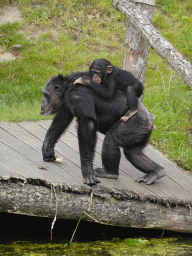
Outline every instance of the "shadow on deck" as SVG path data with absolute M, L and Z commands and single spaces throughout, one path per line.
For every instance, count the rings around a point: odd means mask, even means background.
M 143 183 L 138 183 L 134 182 L 135 177 L 144 175 L 136 169 L 127 161 L 122 153 L 119 178 L 116 180 L 101 178 L 101 182 L 97 187 L 93 189 L 83 183 L 80 165 L 80 161 L 75 124 L 74 121 L 66 132 L 57 143 L 55 149 L 56 155 L 63 158 L 63 163 L 51 162 L 47 163 L 43 161 L 41 150 L 46 131 L 50 125 L 51 121 L 8 123 L 2 122 L 0 125 L 0 212 L 6 212 L 45 217 L 55 217 L 65 219 L 78 219 L 82 212 L 89 211 L 89 215 L 100 223 L 139 228 L 155 228 L 185 232 L 192 232 L 192 177 L 188 175 L 163 155 L 151 146 L 147 146 L 145 150 L 146 154 L 152 159 L 164 167 L 167 175 L 153 184 L 148 186 Z M 98 139 L 95 156 L 94 167 L 101 167 L 101 153 L 102 141 L 104 137 L 102 134 L 98 134 Z M 85 217 L 86 220 L 94 221 L 88 217 Z

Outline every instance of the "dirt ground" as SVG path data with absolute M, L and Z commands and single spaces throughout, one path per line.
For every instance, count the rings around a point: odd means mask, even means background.
M 12 23 L 17 21 L 20 22 L 24 21 L 22 14 L 17 7 L 9 5 L 10 6 L 6 6 L 0 7 L 0 26 L 8 23 Z M 32 38 L 36 38 L 40 35 L 45 32 L 45 30 L 34 24 L 28 24 L 24 29 L 20 29 L 19 32 L 20 33 L 24 34 L 25 38 L 28 40 Z M 21 44 L 20 46 L 17 44 L 12 46 L 13 50 L 12 48 L 13 51 L 5 52 L 2 46 L 0 44 L 0 62 L 13 60 L 18 56 L 14 55 L 14 48 L 18 48 L 23 46 Z M 55 38 L 59 36 L 59 31 L 56 30 L 58 29 L 51 30 L 50 28 L 50 30 L 53 34 Z M 26 32 L 27 29 L 27 34 Z
M 16 8 L 18 7 L 10 6 L 4 6 L 6 7 L 1 7 L 0 12 L 0 25 L 1 25 L 5 24 L 9 22 L 12 23 L 16 21 L 22 21 L 23 19 L 22 15 L 18 9 Z
M 18 9 L 17 7 L 11 6 L 4 6 L 6 7 L 1 7 L 0 12 L 0 26 L 8 23 L 12 23 L 18 21 L 23 21 L 23 19 L 22 15 Z M 0 62 L 6 61 L 10 61 L 15 59 L 15 56 L 10 52 L 4 52 L 2 46 L 0 46 Z

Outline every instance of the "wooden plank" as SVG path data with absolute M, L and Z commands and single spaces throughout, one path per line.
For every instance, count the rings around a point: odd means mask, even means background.
M 150 186 L 148 186 L 142 183 L 139 184 L 133 181 L 135 178 L 143 174 L 131 165 L 122 154 L 122 157 L 120 165 L 120 175 L 118 180 L 101 179 L 101 186 L 103 185 L 117 192 L 130 191 L 138 195 L 141 199 L 147 198 L 156 200 L 157 199 L 165 201 L 190 202 L 192 201 L 191 188 L 187 190 L 175 182 L 167 176 L 162 179 L 158 180 L 158 182 Z M 65 182 L 66 180 L 71 184 L 73 183 L 82 185 L 82 177 L 79 165 L 80 165 L 78 148 L 78 142 L 74 123 L 72 123 L 68 130 L 60 139 L 56 146 L 56 152 L 61 156 L 65 157 L 64 161 L 65 163 L 59 166 L 60 169 L 55 173 L 55 164 L 53 168 L 55 175 L 60 175 L 63 179 L 63 170 L 68 174 L 68 178 L 65 177 Z M 23 153 L 28 159 L 32 160 L 36 163 L 38 161 L 33 158 L 31 150 L 34 148 L 38 157 L 36 155 L 36 159 L 40 159 L 42 143 L 47 129 L 50 125 L 51 121 L 39 121 L 38 123 L 26 122 L 15 124 L 0 123 L 0 127 L 7 130 L 19 139 L 17 143 L 23 142 L 29 147 L 26 153 L 26 147 Z M 104 136 L 99 134 L 99 137 L 96 150 L 96 157 L 95 166 L 101 166 L 101 154 L 102 140 Z M 72 181 L 74 176 L 78 181 Z M 7 138 L 4 134 L 6 141 L 11 139 Z M 42 160 L 42 155 L 41 158 L 41 163 L 46 164 Z M 51 163 L 46 163 L 49 168 Z M 151 157 L 155 158 L 156 154 Z M 66 167 L 66 161 L 68 164 Z
M 144 150 L 147 156 L 165 168 L 166 173 L 165 177 L 159 180 L 154 184 L 148 186 L 140 182 L 139 186 L 135 185 L 138 183 L 133 182 L 135 189 L 131 187 L 131 190 L 136 191 L 140 194 L 143 194 L 138 192 L 141 188 L 141 185 L 145 187 L 145 193 L 147 197 L 146 191 L 149 190 L 156 196 L 168 201 L 188 202 L 192 202 L 192 178 L 187 179 L 188 175 L 185 173 L 175 165 L 175 167 L 173 163 L 171 170 L 170 167 L 169 169 L 171 161 L 169 160 L 161 154 L 156 154 L 158 153 L 151 146 L 147 146 Z M 131 165 L 127 160 L 121 151 L 120 174 L 119 180 L 126 186 L 127 179 L 135 180 L 138 176 L 142 176 L 142 173 Z M 97 144 L 96 150 L 101 152 L 103 135 L 99 135 L 99 138 Z M 75 134 L 74 124 L 72 124 L 69 129 L 72 134 Z M 127 175 L 121 178 L 122 172 Z M 186 187 L 182 186 L 186 183 Z M 179 181 L 182 179 L 181 184 Z
M 132 191 L 138 194 L 141 198 L 144 195 L 149 198 L 157 196 L 149 190 L 143 187 L 143 185 L 134 182 L 132 177 L 128 177 L 130 178 L 126 180 L 126 184 L 120 183 L 120 182 L 119 178 L 117 181 L 104 179 L 100 178 L 101 181 L 107 186 L 114 189 L 120 185 L 121 186 L 121 190 L 125 190 Z M 68 129 L 61 137 L 57 144 L 61 142 L 61 141 L 66 144 L 68 145 L 76 151 L 79 152 L 77 135 L 76 130 L 76 125 L 74 121 L 68 128 Z M 102 166 L 101 157 L 101 149 L 98 153 L 98 149 L 95 155 L 94 167 L 100 167 Z M 51 123 L 51 121 L 38 121 L 37 123 L 45 129 L 47 130 L 49 127 Z M 124 180 L 125 176 L 121 176 L 121 179 Z M 56 147 L 58 151 L 58 144 Z M 99 147 L 97 146 L 96 150 Z M 105 136 L 101 135 L 102 136 L 104 137 Z M 138 173 L 140 173 L 139 170 Z
M 175 184 L 174 180 L 170 180 L 165 177 L 164 178 L 157 181 L 157 183 L 152 185 L 153 186 L 148 186 L 144 184 L 141 184 L 146 188 L 145 191 L 146 194 L 146 189 L 151 191 L 154 194 L 163 198 L 166 198 L 172 200 L 172 199 L 180 201 L 192 200 L 191 190 L 192 186 L 192 184 L 190 181 L 190 191 L 187 192 L 186 190 L 181 188 L 180 184 Z M 125 174 L 126 174 L 130 177 L 127 177 L 126 182 L 131 176 L 131 180 L 133 180 L 137 177 L 142 175 L 142 173 L 138 170 L 130 165 L 122 153 L 122 156 L 120 166 L 120 176 L 121 174 L 121 170 L 123 170 Z M 102 143 L 101 139 L 103 139 L 105 135 L 99 134 L 99 138 L 97 144 L 96 150 L 100 152 L 102 147 Z M 76 133 L 75 125 L 73 122 L 68 129 L 71 133 L 75 135 Z M 159 164 L 161 164 L 166 170 L 166 164 L 167 162 L 163 159 L 164 164 L 163 165 L 162 164 L 162 160 L 160 158 Z M 131 188 L 131 190 L 137 191 L 142 188 L 140 183 L 138 188 L 137 186 L 137 189 Z M 152 160 L 153 160 L 157 162 L 158 157 L 155 153 Z M 66 134 L 61 138 L 65 141 L 68 134 Z M 148 156 L 152 158 L 151 156 L 151 152 L 146 152 L 146 149 L 145 152 Z M 171 174 L 172 176 L 174 174 L 175 168 Z M 180 171 L 178 172 L 181 174 L 184 172 Z M 50 122 L 47 127 L 48 128 L 50 124 Z M 129 169 L 129 172 L 127 172 L 127 169 Z M 170 179 L 170 175 L 167 175 Z M 139 194 L 143 194 L 143 190 L 142 192 Z M 122 180 L 124 181 L 125 176 Z M 135 185 L 136 186 L 137 182 Z
M 18 155 L 18 153 L 15 159 L 14 157 L 15 156 L 11 153 L 13 152 L 9 152 L 9 156 L 8 157 L 7 152 L 4 151 L 4 144 L 0 143 L 1 149 L 2 150 L 3 148 L 3 152 L 1 154 L 0 158 L 1 166 L 8 169 L 9 170 L 7 174 L 11 176 L 12 174 L 13 176 L 11 177 L 17 177 L 17 175 L 18 173 L 20 177 L 23 177 L 23 179 L 29 178 L 33 178 L 35 179 L 40 178 L 40 176 L 38 177 L 32 173 L 29 172 L 28 168 L 25 168 L 22 164 L 22 162 L 21 163 L 17 163 Z M 22 157 L 22 161 L 24 159 L 24 157 Z M 17 160 L 15 161 L 13 160 Z
M 3 165 L 1 161 L 0 162 L 0 181 L 1 179 L 4 180 L 8 180 L 12 177 L 17 179 L 19 179 L 17 180 L 22 179 L 23 181 L 24 177 L 16 173 L 10 169 L 6 166 L 6 167 Z
M 10 172 L 8 172 L 11 177 L 16 177 L 17 175 L 18 174 L 25 179 L 41 179 L 53 184 L 57 184 L 63 179 L 63 175 L 61 175 L 60 171 L 61 170 L 57 171 L 57 166 L 52 165 L 53 169 L 54 167 L 54 172 L 48 167 L 47 169 L 44 164 L 43 168 L 42 170 L 42 166 L 20 154 L 16 151 L 10 147 L 2 143 L 0 143 L 1 151 L 0 159 L 1 165 L 8 168 Z M 66 181 L 71 179 L 71 175 L 65 174 Z
M 183 202 L 187 200 L 192 200 L 192 195 L 181 186 L 177 183 L 176 183 L 166 175 L 163 179 L 158 180 L 156 183 L 149 186 L 149 185 L 142 184 L 144 186 L 153 192 L 160 197 L 169 201 L 176 200 Z M 139 171 L 134 168 L 129 168 L 129 172 L 132 177 L 135 178 L 139 176 L 142 176 L 142 174 L 138 172 Z M 121 163 L 120 166 L 121 169 L 125 172 L 127 171 L 126 162 L 127 160 L 124 158 Z M 166 164 L 165 166 L 164 165 L 166 171 Z
M 63 164 L 59 164 L 52 162 L 47 163 L 43 161 L 41 150 L 43 140 L 47 129 L 50 125 L 50 121 L 43 121 L 38 123 L 26 122 L 12 124 L 0 123 L 0 211 L 39 216 L 53 217 L 57 206 L 57 218 L 63 218 L 78 219 L 82 211 L 86 211 L 87 203 L 90 198 L 89 194 L 92 190 L 89 186 L 83 185 L 81 171 L 79 164 L 79 158 L 78 143 L 76 129 L 73 123 L 59 141 L 56 146 L 56 153 L 65 157 Z M 90 215 L 96 218 L 100 223 L 114 225 L 142 228 L 162 228 L 162 229 L 188 232 L 192 232 L 192 215 L 189 203 L 192 203 L 192 186 L 191 177 L 187 180 L 187 175 L 179 169 L 176 170 L 176 175 L 174 176 L 176 166 L 166 165 L 167 159 L 158 155 L 152 148 L 152 152 L 147 152 L 151 158 L 168 168 L 168 175 L 151 186 L 134 182 L 134 178 L 143 174 L 133 167 L 122 154 L 120 166 L 120 175 L 117 180 L 101 179 L 101 184 L 94 188 L 93 193 L 93 205 L 90 210 Z M 29 179 L 40 180 L 56 185 L 64 184 L 53 192 L 44 183 L 40 186 L 36 183 L 32 185 L 27 183 L 21 188 L 20 179 Z M 101 166 L 101 151 L 103 135 L 98 134 L 98 139 L 95 166 Z M 152 199 L 162 201 L 168 204 L 155 203 Z M 11 178 L 15 178 L 14 183 L 5 180 Z M 170 206 L 171 202 L 178 202 L 177 206 Z M 73 188 L 78 193 L 73 193 Z M 180 176 L 182 180 L 180 184 L 179 180 Z M 186 179 L 186 189 L 184 183 Z M 47 169 L 38 169 L 42 167 Z
M 130 175 L 128 179 L 126 179 L 126 184 L 121 183 L 119 178 L 117 181 L 111 180 L 106 181 L 107 179 L 98 178 L 102 181 L 105 185 L 111 188 L 116 189 L 118 186 L 120 190 L 119 184 L 121 186 L 121 190 L 125 190 L 132 191 L 138 194 L 142 198 L 144 194 L 147 197 L 156 197 L 156 194 L 147 189 L 141 184 L 135 183 L 132 177 Z M 61 141 L 65 143 L 77 151 L 78 149 L 78 140 L 76 136 L 76 131 L 75 122 L 72 122 L 67 131 L 63 134 L 58 142 Z M 96 151 L 94 161 L 94 167 L 100 167 L 102 166 L 101 155 L 101 149 L 102 141 L 100 140 L 99 139 L 96 147 Z M 49 120 L 49 122 L 43 121 L 38 121 L 37 123 L 46 129 L 48 129 L 51 123 Z M 121 177 L 122 181 L 125 177 L 122 173 Z M 100 135 L 100 137 L 104 137 L 104 135 Z M 137 169 L 136 172 L 140 173 Z
M 162 197 L 169 198 L 173 198 L 173 199 L 177 197 L 179 201 L 191 201 L 192 199 L 192 179 L 190 176 L 188 180 L 188 175 L 169 160 L 164 156 L 161 154 L 157 154 L 155 150 L 153 152 L 153 149 L 149 144 L 144 151 L 150 158 L 164 167 L 166 171 L 166 176 L 162 179 L 158 180 L 156 183 L 151 186 L 148 186 L 144 184 L 143 185 L 157 194 L 158 194 Z M 142 175 L 142 173 L 135 168 L 128 164 L 128 162 L 124 156 L 122 151 L 122 155 L 120 165 L 120 170 L 124 171 L 126 174 L 128 169 L 128 171 L 130 176 L 134 179 L 137 177 Z M 99 140 L 98 143 L 98 151 L 100 148 L 100 151 L 102 146 Z M 171 172 L 169 166 L 168 165 L 167 167 L 167 163 L 172 163 L 172 169 Z M 176 172 L 179 175 L 175 175 Z M 182 181 L 180 183 L 180 181 L 182 177 Z M 186 184 L 186 187 L 182 185 Z
M 170 201 L 175 200 L 182 201 L 191 199 L 191 195 L 190 195 L 183 191 L 183 195 L 179 194 L 175 194 L 175 193 L 174 189 L 171 192 L 164 184 L 158 185 L 159 180 L 156 184 L 153 184 L 153 188 L 152 190 L 150 185 L 150 187 L 144 184 L 139 184 L 134 182 L 135 178 L 142 175 L 142 173 L 131 165 L 122 154 L 122 157 L 120 165 L 120 176 L 118 180 L 119 181 L 121 185 L 121 189 L 128 189 L 133 191 L 139 195 L 142 196 L 142 195 L 147 197 L 154 198 L 158 197 L 165 198 Z M 72 135 L 76 136 L 76 130 L 75 125 L 73 122 L 68 129 L 69 131 L 64 134 L 61 138 L 61 140 L 67 142 L 69 136 L 69 142 L 71 139 Z M 101 152 L 102 144 L 102 140 L 101 142 L 100 138 L 104 139 L 104 135 L 99 134 L 99 138 L 97 144 L 96 150 L 97 152 Z M 74 147 L 77 147 L 74 145 L 77 145 L 78 141 L 73 138 L 75 142 L 70 144 Z M 97 158 L 97 154 L 95 154 L 96 162 L 97 160 L 97 166 L 98 164 L 102 165 Z M 50 125 L 50 123 L 45 124 L 47 123 L 44 122 L 44 127 L 48 128 Z M 122 176 L 122 171 L 126 174 Z M 175 185 L 174 187 L 172 183 L 172 188 L 175 188 Z M 143 186 L 146 188 L 142 189 L 142 187 Z M 129 169 L 128 173 L 127 169 Z M 177 188 L 178 192 L 179 188 Z M 99 158 L 101 159 L 100 155 Z
M 58 152 L 59 157 L 63 157 L 64 158 L 63 163 L 59 165 L 60 167 L 65 169 L 68 172 L 72 174 L 73 178 L 71 176 L 71 183 L 76 179 L 78 180 L 78 185 L 83 185 L 83 180 L 80 167 L 80 160 L 79 153 L 70 148 L 69 146 L 60 141 L 59 143 L 58 141 L 56 148 L 56 152 Z M 40 148 L 42 147 L 42 143 L 44 139 L 45 134 L 45 130 L 36 123 L 26 122 L 22 122 L 18 124 L 21 128 L 21 129 L 26 131 L 23 132 L 28 132 L 29 134 L 29 138 L 30 142 L 34 140 L 34 137 L 39 139 L 38 141 L 40 144 Z M 66 169 L 66 166 L 66 162 L 68 162 L 68 165 Z M 76 184 L 77 182 L 73 182 Z
M 190 176 L 186 173 L 184 171 L 171 161 L 165 156 L 163 154 L 153 147 L 149 145 L 149 146 L 145 148 L 144 152 L 149 156 L 151 157 L 151 159 L 155 161 L 161 165 L 164 165 L 166 169 L 166 175 L 174 181 L 180 185 L 184 187 L 184 189 L 191 193 L 192 195 L 192 177 Z
M 73 167 L 77 169 L 78 168 L 80 173 L 80 168 L 75 165 L 75 166 L 70 163 L 64 164 L 61 168 L 61 164 L 57 164 L 52 162 L 51 163 L 47 163 L 43 161 L 41 153 L 29 146 L 25 143 L 15 137 L 4 130 L 1 130 L 0 135 L 0 139 L 11 148 L 16 151 L 23 156 L 30 160 L 34 163 L 36 163 L 36 166 L 35 171 L 32 167 L 31 172 L 37 171 L 37 172 L 42 174 L 42 180 L 50 179 L 48 180 L 49 182 L 52 176 L 52 182 L 54 183 L 55 179 L 57 179 L 53 177 L 58 177 L 58 179 L 57 183 L 66 183 L 71 185 L 74 184 L 82 184 L 78 177 L 79 176 L 73 176 L 73 173 L 67 171 L 66 172 L 65 167 L 67 170 Z M 42 170 L 39 170 L 38 166 L 45 168 L 46 170 L 40 169 Z M 73 178 L 71 180 L 71 177 L 75 177 Z
M 25 133 L 26 131 L 29 133 L 28 136 L 31 142 L 33 140 L 33 136 L 39 139 L 38 142 L 41 150 L 43 143 L 46 131 L 45 129 L 40 126 L 36 123 L 26 122 L 22 122 L 17 124 L 21 127 L 21 130 L 25 129 L 24 130 Z M 68 159 L 74 163 L 78 166 L 80 165 L 80 161 L 79 152 L 78 152 L 74 150 L 70 147 L 64 143 L 60 140 L 59 140 L 55 147 L 55 151 L 58 152 L 59 156 L 61 156 Z M 34 139 L 34 143 L 36 143 L 35 141 Z M 31 133 L 31 137 L 30 135 Z
M 72 149 L 77 152 L 78 156 L 76 159 L 78 159 L 78 163 L 77 163 L 80 167 L 80 161 L 79 150 L 78 141 L 76 133 L 76 129 L 74 127 L 75 123 L 73 122 L 67 130 L 61 137 L 58 141 L 55 147 L 57 150 L 60 148 L 60 153 L 62 152 L 66 152 L 63 150 L 65 149 L 60 147 L 64 147 L 63 144 L 69 146 L 69 149 Z M 95 155 L 94 160 L 94 168 L 100 167 L 102 163 L 101 162 L 101 158 L 100 153 L 97 152 Z M 44 122 L 40 121 L 42 122 L 37 122 L 40 126 L 47 130 L 49 128 L 50 124 L 50 122 Z M 71 133 L 70 127 L 74 128 L 73 133 Z
M 35 126 L 38 124 L 30 122 L 28 123 L 29 125 L 29 129 L 31 129 L 30 127 L 36 127 L 33 129 L 37 131 L 32 134 L 31 132 L 26 130 L 27 129 L 22 128 L 21 124 L 19 125 L 15 123 L 15 124 L 8 126 L 10 125 L 6 125 L 6 127 L 1 126 L 1 123 L 0 126 L 7 130 L 10 134 L 12 134 L 18 138 L 22 141 L 27 145 L 33 148 L 38 152 L 41 154 L 41 160 L 42 158 L 42 149 L 41 151 L 42 146 L 42 142 L 44 138 L 45 134 L 45 130 L 38 126 L 38 130 L 36 130 L 37 127 Z M 66 158 L 70 159 L 73 157 L 74 157 L 74 150 L 72 153 L 71 150 L 68 148 L 64 148 L 64 152 L 66 152 L 65 156 L 63 155 L 62 155 L 65 159 L 66 161 Z M 75 165 L 73 167 L 75 171 L 77 169 L 74 167 L 77 166 L 79 170 L 79 162 L 76 161 L 76 159 L 80 157 L 78 156 L 80 155 L 76 154 L 77 157 L 74 158 L 75 161 Z M 57 154 L 60 152 L 56 151 L 56 155 Z M 23 126 L 27 124 L 23 123 Z M 68 161 L 67 159 L 67 161 L 71 163 L 71 161 Z M 60 167 L 63 166 L 59 164 Z M 78 174 L 80 172 L 77 172 L 77 176 Z

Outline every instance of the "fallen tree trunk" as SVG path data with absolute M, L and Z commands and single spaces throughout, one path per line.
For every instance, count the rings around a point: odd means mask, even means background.
M 52 218 L 78 220 L 82 213 L 84 213 L 83 220 L 92 221 L 96 221 L 102 224 L 138 228 L 153 228 L 192 233 L 192 218 L 190 205 L 187 207 L 180 205 L 171 206 L 167 201 L 167 204 L 144 201 L 139 200 L 125 191 L 121 199 L 121 193 L 112 195 L 106 190 L 94 189 L 91 197 L 89 192 L 79 188 L 72 192 L 73 188 L 71 187 L 71 191 L 67 191 L 61 186 L 51 188 L 38 185 L 34 185 L 15 180 L 15 183 L 4 181 L 0 181 L 0 212 L 4 212 L 18 214 L 41 217 L 47 217 Z M 43 183 L 40 179 L 38 183 Z
M 184 80 L 190 87 L 192 90 L 192 65 L 173 47 L 171 43 L 164 38 L 151 23 L 145 15 L 135 5 L 132 0 L 111 0 L 113 7 L 122 13 L 142 35 L 142 37 L 148 41 L 150 46 L 155 49 L 158 54 L 164 59 L 168 62 L 168 63 Z

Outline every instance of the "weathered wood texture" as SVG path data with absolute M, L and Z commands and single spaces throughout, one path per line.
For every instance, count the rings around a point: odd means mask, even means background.
M 125 42 L 123 55 L 122 68 L 133 73 L 144 85 L 145 82 L 145 78 L 147 65 L 149 50 L 149 43 L 143 38 L 138 30 L 133 26 L 131 22 L 127 19 L 126 21 L 126 25 Z M 152 22 L 154 6 L 142 3 L 137 3 L 136 5 L 139 10 L 143 12 L 148 18 L 150 22 Z
M 192 217 L 190 213 L 190 209 L 182 206 L 166 206 L 149 202 L 143 202 L 126 198 L 126 193 L 123 200 L 114 199 L 113 195 L 109 195 L 107 190 L 102 192 L 96 189 L 93 196 L 92 205 L 88 213 L 92 217 L 96 219 L 100 223 L 110 225 L 114 225 L 138 228 L 154 228 L 161 229 L 184 232 L 192 232 Z M 88 207 L 87 203 L 90 197 L 83 189 L 81 193 L 74 193 L 71 191 L 63 191 L 61 187 L 55 191 L 42 186 L 36 186 L 29 184 L 7 183 L 0 181 L 0 212 L 8 212 L 32 216 L 51 217 L 57 216 L 57 218 L 78 220 L 82 212 L 87 212 Z M 93 220 L 84 215 L 84 220 L 92 221 Z
M 38 122 L 0 123 L 0 211 L 38 216 L 50 217 L 55 215 L 57 206 L 57 218 L 63 218 L 78 219 L 82 211 L 87 211 L 88 202 L 92 188 L 83 184 L 80 166 L 80 162 L 75 124 L 73 123 L 59 141 L 56 146 L 56 154 L 60 157 L 64 158 L 62 164 L 56 163 L 49 163 L 43 162 L 41 151 L 42 144 L 47 129 L 50 125 L 50 121 L 40 121 Z M 185 232 L 192 232 L 192 215 L 191 211 L 192 201 L 192 177 L 188 175 L 151 146 L 148 146 L 145 150 L 149 157 L 164 166 L 167 175 L 156 183 L 152 185 L 148 186 L 142 183 L 137 183 L 133 180 L 142 174 L 136 169 L 124 158 L 123 153 L 120 165 L 120 175 L 117 180 L 101 179 L 101 183 L 94 189 L 93 198 L 93 205 L 90 210 L 89 214 L 102 223 L 113 225 L 118 225 L 130 227 L 160 228 Z M 99 134 L 96 151 L 94 166 L 101 167 L 101 151 L 103 135 Z
M 156 29 L 151 23 L 146 15 L 139 10 L 133 2 L 132 0 L 111 0 L 113 7 L 122 13 L 140 33 L 143 38 L 148 41 L 150 46 L 155 49 L 158 54 L 167 61 L 170 66 L 181 76 L 188 85 L 192 88 L 192 65 L 173 47 L 171 43 L 164 38 Z

